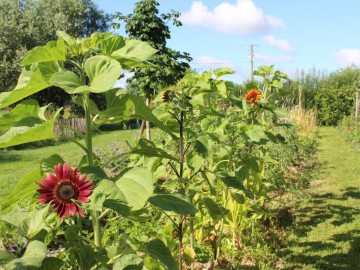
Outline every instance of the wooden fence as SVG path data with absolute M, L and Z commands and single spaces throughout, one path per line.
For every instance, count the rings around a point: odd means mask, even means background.
M 85 118 L 72 118 L 70 119 L 58 119 L 57 121 L 58 123 L 63 124 L 69 126 L 73 129 L 78 131 L 85 132 L 86 129 Z M 55 125 L 54 128 L 54 133 L 59 137 L 68 137 L 72 138 L 75 137 L 75 133 L 73 131 L 63 127 L 60 125 Z

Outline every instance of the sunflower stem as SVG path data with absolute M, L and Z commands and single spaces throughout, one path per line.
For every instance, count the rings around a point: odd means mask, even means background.
M 87 152 L 88 165 L 91 166 L 93 165 L 93 160 L 92 133 L 92 125 L 90 109 L 89 96 L 89 95 L 90 94 L 87 93 L 83 94 L 83 102 L 85 114 L 86 126 L 86 132 L 85 136 Z
M 94 235 L 94 243 L 96 248 L 100 249 L 102 248 L 102 244 L 101 237 L 102 239 L 100 224 L 99 215 L 98 211 L 94 210 L 92 214 L 92 220 Z
M 91 166 L 93 165 L 93 155 L 92 134 L 92 125 L 90 107 L 89 99 L 89 95 L 90 94 L 87 93 L 83 94 L 83 102 L 85 114 L 86 126 L 86 131 L 85 138 L 86 142 L 87 154 L 88 165 Z M 94 234 L 94 243 L 96 248 L 101 249 L 102 245 L 101 236 L 101 231 L 99 215 L 100 213 L 95 208 L 92 212 L 92 222 Z
M 79 268 L 82 270 L 86 270 L 85 259 L 82 252 L 80 252 L 84 249 L 83 245 L 82 234 L 82 220 L 81 218 L 77 216 L 75 219 L 76 219 L 76 224 L 78 228 L 78 246 L 79 252 L 78 250 L 79 258 Z

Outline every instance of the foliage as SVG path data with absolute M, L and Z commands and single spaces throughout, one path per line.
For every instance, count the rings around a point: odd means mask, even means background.
M 360 73 L 358 69 L 353 67 L 345 69 L 330 74 L 326 81 L 317 91 L 315 95 L 316 109 L 317 109 L 318 119 L 321 124 L 328 125 L 337 125 L 342 118 L 351 114 L 354 109 L 355 92 L 358 86 Z
M 327 74 L 324 72 L 320 72 L 314 68 L 306 72 L 303 70 L 297 71 L 294 79 L 289 80 L 279 92 L 277 99 L 278 104 L 284 107 L 288 108 L 292 108 L 301 104 L 302 108 L 307 109 L 315 109 L 316 105 L 314 97 L 318 89 L 324 84 L 327 79 Z M 301 98 L 301 100 L 298 99 Z
M 130 70 L 135 74 L 128 81 L 134 89 L 138 90 L 147 97 L 155 95 L 154 93 L 167 86 L 172 85 L 178 81 L 189 67 L 188 61 L 192 60 L 188 53 L 182 53 L 167 47 L 167 40 L 170 39 L 170 30 L 167 24 L 171 20 L 173 25 L 177 27 L 181 26 L 181 22 L 176 19 L 181 15 L 177 12 L 173 11 L 171 13 L 159 14 L 157 7 L 160 4 L 154 0 L 143 0 L 136 3 L 133 14 L 125 15 L 118 13 L 113 17 L 124 21 L 126 24 L 125 29 L 130 38 L 134 38 L 146 42 L 159 51 L 148 61 L 162 68 L 148 67 L 142 67 Z
M 283 85 L 286 75 L 270 66 L 262 66 L 256 73 L 262 80 L 262 90 L 250 90 L 257 98 L 249 102 L 242 96 L 237 96 L 232 83 L 223 80 L 223 76 L 233 74 L 233 69 L 222 68 L 200 74 L 189 72 L 176 83 L 161 90 L 155 100 L 159 105 L 152 111 L 139 97 L 112 87 L 124 69 L 155 67 L 148 61 L 157 51 L 145 42 L 125 38 L 108 33 L 95 33 L 85 38 L 75 38 L 60 30 L 58 39 L 29 51 L 23 60 L 25 65 L 15 90 L 0 94 L 0 109 L 20 102 L 17 106 L 0 117 L 4 133 L 0 138 L 0 147 L 7 147 L 27 142 L 56 137 L 52 130 L 59 112 L 50 114 L 34 100 L 22 101 L 30 95 L 55 85 L 74 97 L 74 101 L 83 108 L 86 125 L 85 132 L 77 132 L 77 136 L 83 140 L 73 140 L 84 154 L 77 162 L 78 170 L 95 186 L 88 202 L 82 197 L 84 217 L 74 216 L 62 219 L 47 206 L 40 205 L 37 201 L 36 183 L 51 173 L 53 166 L 67 162 L 57 153 L 44 158 L 39 165 L 23 178 L 1 204 L 0 221 L 17 228 L 17 234 L 29 243 L 24 254 L 15 252 L 16 258 L 12 258 L 9 246 L 1 251 L 4 265 L 10 269 L 17 263 L 36 268 L 52 265 L 52 269 L 72 266 L 83 269 L 182 269 L 205 263 L 230 269 L 234 257 L 242 256 L 242 245 L 266 242 L 260 233 L 265 223 L 276 214 L 269 206 L 288 186 L 282 167 L 288 161 L 278 149 L 286 145 L 285 136 L 288 126 L 281 121 L 288 113 L 272 104 L 272 98 Z M 104 153 L 92 145 L 94 132 L 102 125 L 122 122 L 131 119 L 140 119 L 152 122 L 162 131 L 161 137 L 154 141 L 143 139 L 128 141 L 127 148 L 113 144 L 114 152 Z M 71 185 L 58 185 L 52 194 L 58 201 L 77 200 L 76 190 Z M 254 265 L 271 268 L 276 263 L 268 257 L 264 258 L 259 254 L 270 251 L 272 245 L 261 245 L 252 258 Z M 102 110 L 90 96 L 91 92 L 105 94 L 106 105 Z M 55 259 L 47 258 L 47 250 L 54 248 L 58 251 Z M 44 251 L 34 255 L 34 247 Z M 225 251 L 234 250 L 232 258 Z M 120 221 L 122 226 L 113 226 Z M 132 228 L 124 229 L 127 223 Z M 86 191 L 82 190 L 83 194 L 91 195 Z M 67 182 L 59 176 L 60 181 Z
M 354 102 L 355 92 L 353 87 L 349 86 L 343 86 L 336 88 L 331 85 L 327 86 L 323 86 L 322 88 L 318 89 L 315 96 L 315 100 L 317 105 L 317 112 L 318 118 L 320 123 L 324 125 L 337 125 L 342 118 L 350 114 L 353 110 L 354 106 Z
M 65 31 L 74 36 L 87 36 L 96 31 L 104 31 L 108 29 L 109 16 L 99 9 L 95 3 L 91 0 L 56 0 L 52 1 L 42 0 L 0 0 L 0 32 L 2 33 L 0 37 L 0 92 L 12 90 L 15 86 L 21 70 L 22 63 L 22 59 L 27 52 L 35 47 L 44 45 L 49 41 L 55 39 L 57 30 Z M 58 91 L 53 88 L 43 91 L 36 96 L 41 105 L 47 104 L 53 102 L 59 106 L 63 105 L 70 102 L 70 96 L 61 91 Z

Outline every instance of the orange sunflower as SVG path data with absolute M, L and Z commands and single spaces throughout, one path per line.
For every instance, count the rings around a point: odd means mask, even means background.
M 36 190 L 41 194 L 36 198 L 43 204 L 51 203 L 52 207 L 52 211 L 56 211 L 60 218 L 68 217 L 72 214 L 84 217 L 84 213 L 80 207 L 75 201 L 86 203 L 90 201 L 88 196 L 90 196 L 94 187 L 91 181 L 88 181 L 86 175 L 81 177 L 81 173 L 77 171 L 77 168 L 71 169 L 68 164 L 59 164 L 54 167 L 55 175 L 48 173 L 46 178 L 41 179 L 41 183 L 37 183 L 40 189 Z
M 245 95 L 245 97 L 246 101 L 255 105 L 258 103 L 261 97 L 261 92 L 256 89 L 252 89 L 248 91 Z

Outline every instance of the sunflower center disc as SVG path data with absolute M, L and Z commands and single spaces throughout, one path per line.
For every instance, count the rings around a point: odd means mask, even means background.
M 67 200 L 72 199 L 74 197 L 75 193 L 75 192 L 74 188 L 70 185 L 64 185 L 60 188 L 59 192 L 62 199 Z

